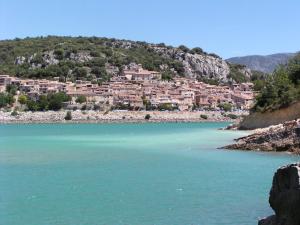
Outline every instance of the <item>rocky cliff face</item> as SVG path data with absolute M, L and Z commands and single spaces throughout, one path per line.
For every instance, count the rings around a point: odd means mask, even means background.
M 258 225 L 300 225 L 300 163 L 284 166 L 278 169 L 273 178 L 272 188 L 270 192 L 269 201 L 270 205 L 274 211 L 275 215 L 265 218 L 259 221 Z
M 205 78 L 214 79 L 223 82 L 227 82 L 230 71 L 229 65 L 223 60 L 219 57 L 215 55 L 193 53 L 185 52 L 178 48 L 157 47 L 152 45 L 151 48 L 156 52 L 167 58 L 172 58 L 177 60 L 183 63 L 184 68 L 186 76 L 194 78 Z
M 300 154 L 300 137 L 297 130 L 297 126 L 294 120 L 283 124 L 275 125 L 277 126 L 272 126 L 268 128 L 256 130 L 256 132 L 250 135 L 236 139 L 237 142 L 234 144 L 223 147 L 226 149 L 252 150 L 269 151 L 288 151 L 296 154 Z

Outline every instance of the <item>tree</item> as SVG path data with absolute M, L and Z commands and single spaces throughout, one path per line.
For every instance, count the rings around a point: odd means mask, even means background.
M 288 66 L 289 78 L 295 85 L 300 85 L 300 53 L 297 54 L 297 55 L 288 62 Z
M 15 85 L 9 84 L 6 86 L 6 92 L 7 92 L 13 95 L 16 95 L 16 93 L 18 89 L 19 88 Z
M 62 60 L 64 57 L 64 50 L 60 48 L 61 49 L 56 49 L 54 52 L 55 55 L 58 60 Z
M 81 95 L 77 97 L 76 102 L 76 103 L 80 103 L 81 104 L 87 101 L 86 97 L 83 95 Z
M 218 105 L 218 107 L 227 112 L 227 111 L 231 111 L 232 109 L 232 105 L 229 103 L 222 103 Z
M 149 120 L 151 118 L 150 114 L 146 114 L 145 116 L 145 120 Z
M 256 91 L 260 91 L 264 88 L 265 82 L 264 80 L 256 80 L 252 83 L 254 83 L 254 90 Z
M 291 62 L 287 67 L 283 66 L 279 67 L 272 75 L 271 74 L 265 82 L 265 84 L 261 92 L 256 99 L 256 103 L 252 109 L 252 111 L 261 111 L 274 110 L 279 108 L 288 106 L 298 99 L 300 99 L 300 93 L 299 88 L 297 84 L 298 82 L 294 75 L 295 70 L 291 70 Z
M 0 93 L 0 108 L 7 106 L 7 97 L 5 93 Z
M 73 74 L 78 78 L 79 77 L 86 77 L 87 73 L 86 69 L 81 67 L 76 67 L 74 71 L 73 70 Z
M 39 110 L 39 106 L 38 105 L 35 101 L 31 100 L 28 100 L 26 104 L 28 109 L 29 110 L 35 112 L 33 111 L 38 111 Z
M 169 80 L 167 81 L 172 80 L 172 74 L 169 72 L 163 72 L 162 75 L 162 80 Z
M 64 102 L 70 101 L 70 96 L 69 96 L 62 92 L 58 92 L 60 93 L 50 94 L 47 96 L 49 103 L 48 108 L 50 109 L 48 110 L 52 110 L 56 111 L 61 109 L 63 105 L 63 101 Z
M 27 100 L 27 96 L 23 95 L 20 95 L 18 99 L 18 101 L 21 105 L 25 105 L 26 104 L 28 99 Z
M 199 47 L 196 47 L 192 49 L 190 51 L 191 54 L 204 54 L 204 53 L 203 49 Z
M 187 53 L 189 50 L 189 48 L 183 45 L 180 45 L 178 48 L 184 52 Z
M 46 95 L 40 95 L 38 101 L 39 110 L 41 111 L 45 111 L 49 109 L 48 108 L 49 103 L 48 99 Z

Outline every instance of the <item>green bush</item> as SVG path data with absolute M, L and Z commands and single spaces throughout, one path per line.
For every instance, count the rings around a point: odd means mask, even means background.
M 204 114 L 202 114 L 201 113 L 200 118 L 207 120 L 208 118 L 208 116 Z
M 149 120 L 151 118 L 150 114 L 146 114 L 145 116 L 145 120 Z
M 11 114 L 11 116 L 18 116 L 19 114 L 15 109 Z
M 6 92 L 7 92 L 12 95 L 16 95 L 16 93 L 18 89 L 19 88 L 15 85 L 12 85 L 10 84 L 6 86 Z
M 25 105 L 27 102 L 27 96 L 23 95 L 20 95 L 18 99 L 18 102 L 23 105 Z
M 229 103 L 222 103 L 218 105 L 218 107 L 226 112 L 233 110 L 232 109 L 232 105 Z
M 56 111 L 61 109 L 63 107 L 63 103 L 71 100 L 71 97 L 67 95 L 63 92 L 59 92 L 57 93 L 45 95 L 41 95 L 37 101 L 29 100 L 26 101 L 26 103 L 28 110 L 33 111 L 41 111 L 52 110 Z
M 12 94 L 8 93 L 0 93 L 0 108 L 8 106 L 11 106 L 15 101 L 15 100 Z
M 77 97 L 76 102 L 76 103 L 80 103 L 81 104 L 87 101 L 86 97 L 83 95 L 81 95 Z

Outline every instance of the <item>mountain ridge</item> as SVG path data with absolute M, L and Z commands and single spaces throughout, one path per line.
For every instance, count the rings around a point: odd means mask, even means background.
M 225 60 L 228 62 L 245 65 L 250 69 L 254 71 L 258 71 L 266 73 L 272 73 L 276 67 L 277 67 L 282 64 L 285 65 L 288 61 L 288 60 L 296 55 L 296 53 L 274 53 L 276 54 L 264 55 L 252 55 L 236 57 L 232 57 Z

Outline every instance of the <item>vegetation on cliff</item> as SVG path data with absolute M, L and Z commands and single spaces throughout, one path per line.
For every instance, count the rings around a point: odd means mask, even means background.
M 231 81 L 240 82 L 247 80 L 246 75 L 236 67 L 230 66 L 216 54 L 208 53 L 198 47 L 190 49 L 182 45 L 178 47 L 167 46 L 163 43 L 157 44 L 152 44 L 144 42 L 92 37 L 70 37 L 49 36 L 42 37 L 8 40 L 0 41 L 0 74 L 6 74 L 15 75 L 19 77 L 51 79 L 58 76 L 61 81 L 69 80 L 73 81 L 77 79 L 86 80 L 97 82 L 107 81 L 112 76 L 119 74 L 123 67 L 131 63 L 142 64 L 143 68 L 150 70 L 161 71 L 163 79 L 170 80 L 174 75 L 195 77 L 206 82 L 211 82 L 215 83 Z

